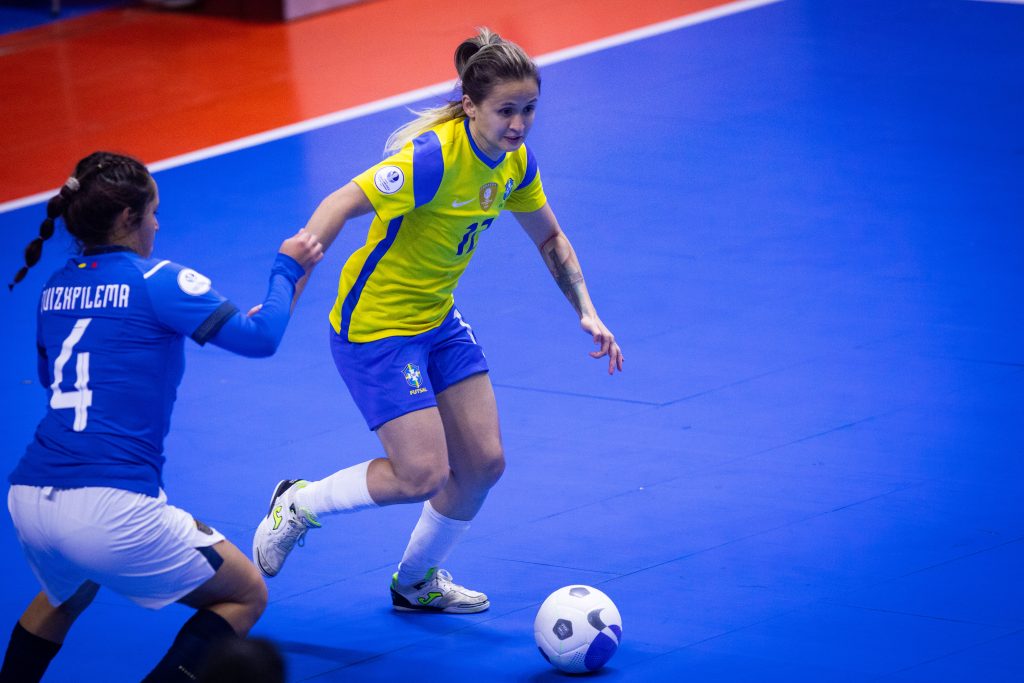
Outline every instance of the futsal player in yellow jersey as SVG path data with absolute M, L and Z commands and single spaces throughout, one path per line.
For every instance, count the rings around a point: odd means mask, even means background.
M 415 335 L 437 328 L 452 310 L 454 288 L 470 260 L 480 238 L 502 211 L 533 212 L 543 208 L 546 202 L 535 159 L 524 144 L 494 161 L 481 150 L 471 133 L 468 117 L 443 123 L 423 133 L 392 156 L 356 177 L 353 181 L 371 203 L 375 213 L 366 244 L 347 260 L 340 279 L 338 297 L 329 319 L 335 331 L 352 343 L 369 342 L 387 337 Z
M 575 252 L 547 203 L 534 156 L 524 143 L 534 118 L 541 82 L 536 66 L 520 47 L 485 29 L 458 46 L 454 56 L 463 94 L 460 100 L 423 113 L 390 136 L 386 150 L 391 155 L 327 197 L 305 226 L 327 249 L 348 219 L 371 212 L 375 214 L 365 245 L 350 256 L 342 270 L 337 299 L 330 315 L 331 348 L 337 367 L 370 428 L 378 435 L 386 455 L 342 470 L 319 481 L 285 479 L 278 484 L 253 540 L 253 558 L 265 576 L 276 576 L 296 542 L 325 515 L 399 503 L 423 502 L 422 511 L 390 587 L 395 609 L 457 613 L 479 612 L 490 607 L 486 594 L 457 585 L 442 565 L 505 468 L 495 399 L 483 353 L 471 329 L 454 305 L 452 291 L 491 224 L 502 210 L 510 210 L 539 249 L 552 274 L 598 348 L 590 356 L 608 359 L 608 374 L 623 370 L 623 354 L 612 333 L 601 321 L 588 294 Z

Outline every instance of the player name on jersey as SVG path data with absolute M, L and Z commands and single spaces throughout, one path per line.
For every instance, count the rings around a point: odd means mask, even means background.
M 117 308 L 127 308 L 130 294 L 130 285 L 121 283 L 113 283 L 93 286 L 75 286 L 71 287 L 57 286 L 44 289 L 39 307 L 42 312 L 78 309 Z

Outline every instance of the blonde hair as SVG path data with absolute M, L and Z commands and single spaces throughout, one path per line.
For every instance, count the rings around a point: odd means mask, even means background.
M 454 60 L 459 79 L 459 90 L 477 104 L 483 102 L 497 84 L 508 81 L 519 81 L 531 78 L 535 80 L 539 88 L 541 79 L 536 65 L 520 46 L 483 27 L 478 29 L 477 35 L 462 42 L 455 50 Z M 396 153 L 408 142 L 432 127 L 465 116 L 461 98 L 439 106 L 413 112 L 417 118 L 395 130 L 385 142 L 385 156 Z

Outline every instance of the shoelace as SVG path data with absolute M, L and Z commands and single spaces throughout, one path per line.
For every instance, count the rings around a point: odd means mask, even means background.
M 435 573 L 432 582 L 444 592 L 451 591 L 454 583 L 452 575 L 446 569 L 438 569 Z
M 282 532 L 282 536 L 281 545 L 285 545 L 287 551 L 296 545 L 303 548 L 305 543 L 305 538 L 308 528 L 294 509 L 290 507 L 289 510 L 295 517 L 294 519 L 288 519 L 288 529 Z M 297 534 L 293 533 L 297 530 Z

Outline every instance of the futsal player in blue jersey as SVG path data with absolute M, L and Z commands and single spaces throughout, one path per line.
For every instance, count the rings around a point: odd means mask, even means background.
M 38 374 L 48 396 L 48 409 L 10 479 L 8 506 L 24 553 L 42 588 L 15 625 L 0 674 L 0 681 L 39 681 L 73 623 L 104 585 L 144 607 L 156 609 L 177 601 L 197 609 L 180 631 L 166 655 L 144 680 L 153 682 L 193 680 L 205 655 L 218 640 L 246 635 L 266 605 L 266 588 L 256 568 L 223 535 L 170 504 L 162 489 L 163 443 L 183 370 L 185 337 L 247 356 L 269 356 L 275 351 L 286 328 L 297 281 L 323 257 L 321 244 L 306 230 L 284 241 L 271 269 L 267 296 L 258 312 L 248 318 L 213 288 L 210 279 L 194 270 L 152 256 L 159 200 L 157 185 L 143 164 L 127 156 L 98 152 L 82 159 L 60 193 L 50 200 L 40 234 L 26 249 L 26 264 L 14 278 L 17 283 L 38 260 L 59 216 L 81 250 L 49 278 L 42 291 L 37 314 Z
M 547 203 L 535 155 L 524 143 L 534 119 L 540 88 L 538 68 L 520 47 L 485 29 L 456 48 L 455 63 L 461 84 L 462 99 L 426 112 L 393 134 L 386 146 L 388 157 L 324 199 L 306 226 L 327 248 L 350 218 L 374 212 L 366 244 L 351 255 L 342 270 L 336 302 L 330 315 L 330 341 L 336 365 L 369 426 L 378 435 L 386 456 L 348 467 L 320 481 L 282 480 L 273 492 L 269 509 L 254 535 L 253 559 L 266 576 L 276 576 L 298 539 L 330 513 L 349 512 L 384 505 L 424 501 L 421 514 L 389 588 L 395 609 L 471 613 L 489 608 L 487 595 L 456 584 L 443 564 L 505 468 L 495 399 L 484 355 L 468 322 L 454 305 L 453 290 L 491 224 L 503 210 L 510 210 L 535 244 L 579 318 L 581 328 L 598 346 L 590 355 L 607 358 L 609 375 L 624 367 L 619 343 L 598 316 L 587 290 L 576 254 Z

